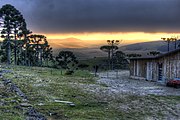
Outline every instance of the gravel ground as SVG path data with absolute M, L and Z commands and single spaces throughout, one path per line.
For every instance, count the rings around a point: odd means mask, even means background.
M 177 99 L 176 96 L 180 96 L 180 89 L 173 88 L 171 87 L 167 87 L 161 83 L 153 82 L 144 80 L 140 80 L 130 79 L 129 76 L 129 71 L 112 71 L 110 72 L 106 72 L 98 73 L 97 82 L 97 84 L 79 84 L 75 85 L 75 87 L 79 87 L 85 90 L 85 91 L 94 93 L 98 100 L 108 102 L 108 107 L 115 109 L 122 112 L 123 111 L 131 117 L 131 116 L 135 116 L 136 113 L 138 117 L 143 120 L 180 120 L 180 104 Z M 161 96 L 163 98 L 158 98 L 157 96 Z M 165 98 L 169 96 L 171 98 Z M 136 117 L 133 119 L 137 120 Z M 158 95 L 156 96 L 151 96 L 153 95 Z
M 143 80 L 138 80 L 130 79 L 129 76 L 129 71 L 115 71 L 111 72 L 106 72 L 100 73 L 98 74 L 99 78 L 98 83 L 107 85 L 107 89 L 109 92 L 118 93 L 131 93 L 139 95 L 146 95 L 150 94 L 159 95 L 175 95 L 179 96 L 180 94 L 180 89 L 173 88 L 169 87 L 166 87 L 166 86 L 156 82 L 152 82 Z

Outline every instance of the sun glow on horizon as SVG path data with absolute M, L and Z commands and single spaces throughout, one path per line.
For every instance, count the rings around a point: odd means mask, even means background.
M 48 39 L 59 39 L 74 38 L 83 40 L 88 41 L 106 40 L 110 39 L 110 40 L 114 39 L 121 40 L 127 40 L 127 42 L 130 41 L 132 42 L 133 40 L 137 42 L 139 41 L 140 42 L 144 42 L 160 40 L 163 37 L 168 37 L 177 36 L 180 34 L 176 33 L 152 33 L 136 32 L 115 32 L 105 33 L 101 32 L 103 33 L 78 33 L 56 34 L 44 34 L 46 35 Z
M 121 45 L 125 45 L 137 43 L 144 42 L 157 41 L 162 39 L 160 38 L 169 37 L 177 37 L 180 33 L 154 33 L 136 32 L 111 32 L 103 33 L 105 32 L 93 33 L 77 33 L 51 34 L 41 32 L 39 33 L 34 33 L 37 34 L 41 34 L 46 36 L 49 43 L 51 45 L 54 47 L 59 48 L 57 47 L 69 48 L 73 48 L 71 47 L 78 48 L 86 47 L 99 46 L 105 44 L 107 44 L 106 40 L 121 40 L 123 41 L 119 44 Z M 1 38 L 0 40 L 2 40 Z

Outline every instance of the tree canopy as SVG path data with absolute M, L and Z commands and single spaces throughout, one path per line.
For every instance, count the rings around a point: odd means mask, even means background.
M 12 64 L 13 61 L 15 65 L 33 65 L 42 66 L 43 62 L 44 61 L 51 58 L 52 56 L 52 49 L 48 43 L 48 42 L 45 36 L 43 35 L 32 34 L 32 32 L 31 31 L 27 29 L 27 25 L 23 16 L 15 7 L 9 4 L 5 4 L 0 10 L 0 18 L 2 31 L 1 32 L 1 38 L 3 38 L 4 39 L 1 46 L 1 52 L 3 56 L 8 56 L 6 57 L 1 57 L 3 62 L 7 61 L 8 64 Z

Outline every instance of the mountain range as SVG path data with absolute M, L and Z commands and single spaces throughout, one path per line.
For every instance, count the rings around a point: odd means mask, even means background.
M 95 40 L 97 41 L 91 40 L 83 40 L 75 38 L 68 38 L 64 39 L 48 39 L 49 44 L 54 48 L 56 49 L 63 48 L 88 48 L 97 47 L 97 45 L 101 45 L 105 43 L 107 41 L 101 40 Z
M 87 59 L 97 57 L 103 57 L 107 56 L 107 53 L 104 52 L 99 49 L 101 47 L 99 46 L 107 45 L 105 40 L 98 40 L 93 42 L 82 40 L 74 38 L 68 38 L 66 39 L 60 39 L 52 40 L 48 40 L 49 43 L 53 48 L 54 55 L 57 55 L 59 51 L 66 50 L 73 51 L 76 56 L 80 59 Z M 157 41 L 145 42 L 130 44 L 127 45 L 124 41 L 124 43 L 119 45 L 119 49 L 118 50 L 122 51 L 127 54 L 136 53 L 143 55 L 148 55 L 146 54 L 150 51 L 158 51 L 162 53 L 167 52 L 168 45 L 167 42 L 160 40 Z M 170 50 L 174 50 L 174 42 L 171 42 L 170 45 Z M 176 43 L 179 44 L 180 44 L 180 42 Z

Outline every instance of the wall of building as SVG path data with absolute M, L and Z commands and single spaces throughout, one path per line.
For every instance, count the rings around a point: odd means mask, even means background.
M 166 81 L 167 81 L 174 78 L 180 78 L 180 52 L 176 53 L 178 54 L 172 54 L 167 56 L 163 56 L 165 57 L 159 59 L 159 62 L 162 63 L 163 63 L 163 76 Z
M 180 78 L 180 52 L 178 52 L 176 53 L 170 54 L 165 56 L 158 59 L 144 59 L 134 60 L 130 60 L 130 74 L 131 78 L 144 79 L 151 78 L 152 76 L 152 81 L 158 81 L 159 77 L 159 64 L 162 64 L 162 81 L 166 82 L 171 79 L 176 78 Z M 147 65 L 151 66 L 153 67 L 149 69 L 151 70 L 146 70 L 150 67 L 147 67 Z M 148 73 L 151 77 L 147 76 Z
M 137 78 L 144 79 L 142 78 L 146 79 L 146 68 L 147 64 L 146 66 L 147 62 L 146 60 L 131 60 L 130 63 L 130 68 L 129 66 L 130 70 L 130 76 L 133 77 L 134 76 L 135 77 L 136 76 Z

